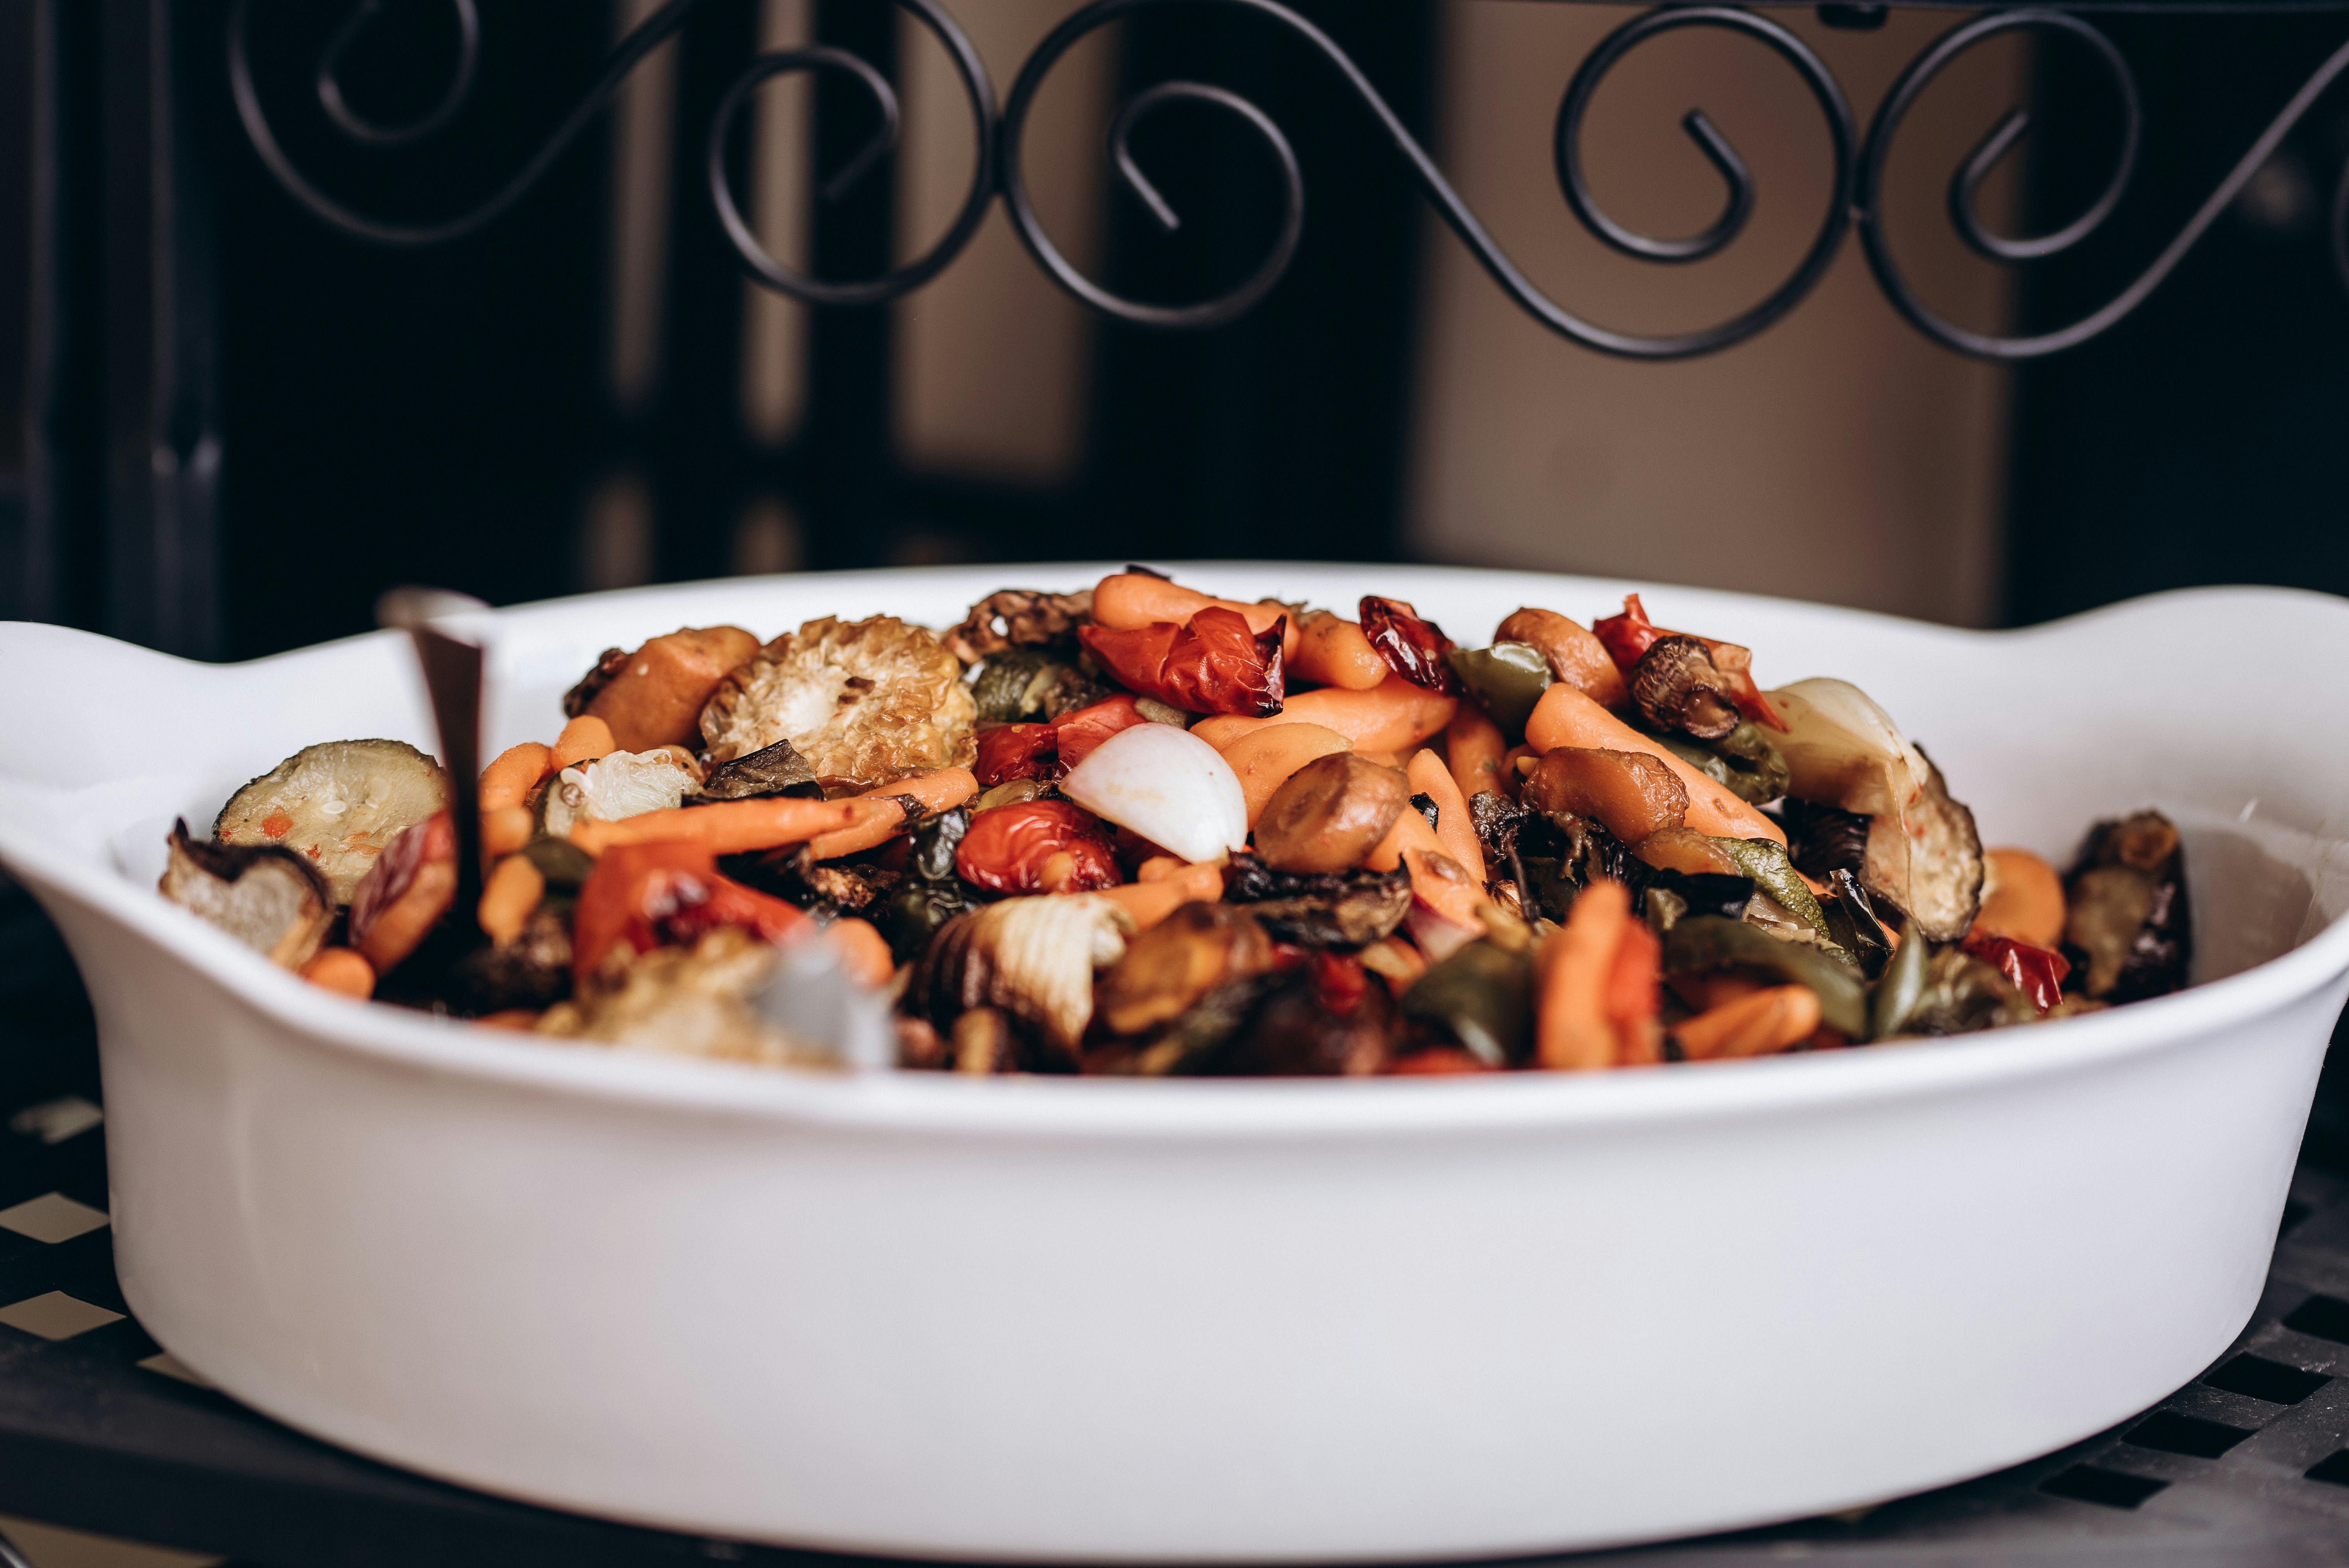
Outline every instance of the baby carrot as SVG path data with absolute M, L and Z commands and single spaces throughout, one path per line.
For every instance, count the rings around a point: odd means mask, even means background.
M 377 979 L 374 969 L 362 955 L 348 947 L 330 946 L 320 949 L 299 971 L 304 979 L 324 989 L 358 1000 L 370 998 Z
M 1500 777 L 1501 762 L 1509 748 L 1501 730 L 1479 706 L 1464 700 L 1446 728 L 1446 758 L 1452 777 L 1464 799 L 1486 789 L 1507 795 L 1511 793 L 1509 783 Z
M 1309 613 L 1302 620 L 1295 650 L 1286 661 L 1288 674 L 1310 684 L 1358 690 L 1375 689 L 1392 672 L 1385 660 L 1370 643 L 1358 624 L 1327 611 Z
M 1415 808 L 1405 808 L 1382 841 L 1366 858 L 1363 865 L 1371 870 L 1391 871 L 1402 864 L 1410 873 L 1414 898 L 1475 937 L 1485 934 L 1485 926 L 1475 907 L 1484 896 L 1483 883 L 1467 866 L 1460 864 Z
M 1619 1066 L 1653 1065 L 1662 1059 L 1662 1031 L 1657 1017 L 1661 1003 L 1661 942 L 1643 920 L 1628 921 L 1608 981 L 1605 1012 L 1619 1036 Z
M 485 814 L 501 809 L 521 805 L 530 789 L 551 771 L 552 748 L 539 742 L 523 742 L 505 750 L 481 772 L 478 793 L 480 810 Z
M 1220 715 L 1199 721 L 1190 731 L 1220 750 L 1240 736 L 1278 724 L 1304 722 L 1320 726 L 1347 738 L 1357 750 L 1406 753 L 1445 728 L 1457 708 L 1458 699 L 1423 688 L 1392 674 L 1377 687 L 1361 691 L 1331 686 L 1288 696 L 1280 715 L 1261 718 Z
M 659 842 L 694 843 L 716 854 L 739 853 L 804 841 L 830 832 L 869 825 L 876 820 L 901 825 L 905 816 L 894 799 L 823 801 L 792 797 L 770 797 L 647 812 L 614 821 L 587 820 L 573 828 L 570 841 L 594 856 L 618 845 Z
M 1412 755 L 1405 770 L 1412 793 L 1428 795 L 1435 801 L 1438 812 L 1435 834 L 1447 854 L 1471 872 L 1479 886 L 1488 880 L 1482 847 L 1467 811 L 1466 801 L 1449 769 L 1432 749 L 1421 749 Z
M 1716 1006 L 1676 1026 L 1671 1032 L 1685 1060 L 1700 1060 L 1755 1056 L 1783 1051 L 1814 1033 L 1820 1024 L 1820 1007 L 1816 995 L 1803 985 L 1788 985 L 1765 988 Z
M 1277 723 L 1267 728 L 1251 731 L 1232 741 L 1220 754 L 1239 779 L 1247 807 L 1247 822 L 1252 830 L 1276 790 L 1299 769 L 1325 755 L 1350 750 L 1350 743 L 1343 737 L 1320 726 L 1303 723 Z
M 566 723 L 552 750 L 548 771 L 554 771 L 610 754 L 618 749 L 608 725 L 602 718 L 590 715 L 583 715 Z
M 1202 608 L 1219 607 L 1232 610 L 1247 619 L 1251 632 L 1260 635 L 1285 616 L 1283 660 L 1294 657 L 1299 644 L 1298 619 L 1288 606 L 1269 601 L 1251 603 L 1216 598 L 1146 573 L 1115 573 L 1102 579 L 1094 590 L 1092 614 L 1096 624 L 1111 629 L 1133 630 L 1161 623 L 1185 624 Z
M 499 861 L 486 881 L 478 908 L 477 923 L 497 946 L 504 946 L 516 939 L 543 900 L 545 884 L 543 875 L 527 856 L 512 854 Z
M 824 927 L 822 937 L 833 947 L 850 976 L 868 987 L 877 988 L 889 983 L 895 970 L 895 960 L 887 942 L 874 925 L 860 918 L 843 917 Z
M 2036 947 L 2055 948 L 2062 940 L 2067 919 L 2067 908 L 2061 878 L 2048 862 L 2027 849 L 1996 848 L 1983 853 L 1988 873 L 1972 933 L 2002 935 Z
M 862 800 L 906 799 L 917 808 L 914 815 L 901 815 L 895 822 L 882 813 L 851 829 L 820 834 L 810 841 L 812 855 L 818 860 L 832 859 L 875 847 L 905 828 L 915 817 L 948 810 L 968 800 L 978 791 L 975 776 L 968 769 L 949 767 L 924 771 L 875 788 L 851 799 Z
M 1607 1013 L 1609 981 L 1630 919 L 1629 893 L 1620 882 L 1597 878 L 1577 896 L 1563 927 L 1544 942 L 1537 966 L 1537 1056 L 1541 1067 L 1554 1070 L 1593 1070 L 1614 1067 L 1619 1053 L 1619 1037 Z
M 536 832 L 536 821 L 527 807 L 517 804 L 483 810 L 481 816 L 483 855 L 492 860 L 513 853 L 528 844 Z
M 1784 830 L 1720 783 L 1694 769 L 1666 748 L 1628 726 L 1585 694 L 1562 683 L 1555 683 L 1546 690 L 1526 724 L 1527 743 L 1542 753 L 1566 747 L 1641 752 L 1659 758 L 1683 781 L 1691 799 L 1685 824 L 1707 835 L 1743 839 L 1764 838 L 1784 844 Z
M 1225 868 L 1216 863 L 1190 864 L 1161 874 L 1150 881 L 1125 884 L 1100 890 L 1101 895 L 1122 906 L 1133 920 L 1137 930 L 1149 930 L 1185 903 L 1195 902 L 1214 903 L 1222 897 Z

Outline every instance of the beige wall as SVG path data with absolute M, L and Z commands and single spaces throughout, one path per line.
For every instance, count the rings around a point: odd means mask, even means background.
M 1940 350 L 1902 322 L 1874 287 L 1855 235 L 1806 304 L 1755 340 L 1712 357 L 1662 366 L 1615 360 L 1557 338 L 1506 299 L 1448 232 L 1431 221 L 1411 539 L 1416 552 L 1441 560 L 1547 567 L 1747 589 L 1971 624 L 1995 614 L 2004 373 Z M 1822 119 L 1795 73 L 1757 43 L 1690 32 L 1654 39 L 1617 67 L 1586 120 L 1586 168 L 1601 201 L 1619 221 L 1655 234 L 1683 235 L 1712 222 L 1723 185 L 1677 123 L 1701 105 L 1754 169 L 1759 196 L 1745 235 L 1719 258 L 1672 267 L 1620 257 L 1584 232 L 1559 195 L 1550 160 L 1551 127 L 1566 86 L 1585 52 L 1631 13 L 1609 7 L 1452 0 L 1445 19 L 1440 162 L 1513 257 L 1554 299 L 1602 324 L 1640 331 L 1686 330 L 1733 315 L 1793 270 L 1826 207 L 1830 170 Z M 2002 279 L 1958 243 L 1940 212 L 1948 176 L 2021 85 L 2022 53 L 1998 43 L 1955 67 L 1909 119 L 1890 172 L 1895 240 L 1926 296 L 1962 321 L 1993 325 L 2005 316 Z M 1897 12 L 1878 33 L 1837 34 L 1792 9 L 1771 11 L 1816 46 L 1844 84 L 1862 127 L 1894 73 L 1955 17 Z M 2005 182 L 1994 179 L 1988 214 L 2002 213 Z

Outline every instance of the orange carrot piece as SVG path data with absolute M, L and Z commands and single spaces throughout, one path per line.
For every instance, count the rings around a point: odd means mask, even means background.
M 1996 847 L 1983 853 L 1989 872 L 1980 909 L 1970 933 L 2000 935 L 2031 945 L 2053 949 L 2060 944 L 2067 920 L 2067 907 L 2061 877 L 2046 861 L 2026 849 Z
M 1241 735 L 1220 752 L 1239 780 L 1247 805 L 1247 824 L 1253 830 L 1272 796 L 1286 780 L 1305 765 L 1323 756 L 1351 749 L 1346 738 L 1318 725 L 1290 722 Z
M 1463 701 L 1446 729 L 1445 754 L 1449 770 L 1464 799 L 1490 789 L 1509 796 L 1511 785 L 1501 778 L 1501 765 L 1509 749 L 1504 735 L 1486 713 L 1473 701 Z
M 1412 755 L 1405 770 L 1412 793 L 1428 795 L 1437 803 L 1438 818 L 1435 832 L 1446 853 L 1469 872 L 1480 888 L 1488 877 L 1481 844 L 1467 811 L 1466 799 L 1444 760 L 1432 749 L 1421 749 Z
M 1214 903 L 1221 899 L 1224 884 L 1224 866 L 1215 863 L 1191 864 L 1148 882 L 1123 884 L 1101 890 L 1101 894 L 1122 906 L 1133 920 L 1138 930 L 1149 930 L 1188 902 Z
M 370 999 L 376 982 L 376 971 L 364 956 L 348 947 L 332 946 L 321 948 L 299 971 L 303 979 L 329 991 L 361 1001 Z
M 1280 724 L 1303 722 L 1321 726 L 1348 738 L 1358 751 L 1407 753 L 1446 727 L 1456 710 L 1459 699 L 1430 691 L 1392 675 L 1377 687 L 1360 691 L 1330 686 L 1288 696 L 1280 715 L 1261 718 L 1225 715 L 1209 717 L 1194 726 L 1191 732 L 1220 750 L 1243 735 Z
M 1635 730 L 1583 693 L 1562 683 L 1554 683 L 1542 696 L 1526 725 L 1527 743 L 1543 753 L 1564 747 L 1643 752 L 1661 759 L 1684 782 L 1690 798 L 1686 825 L 1710 836 L 1746 839 L 1765 838 L 1785 844 L 1785 833 L 1779 827 L 1717 781 L 1694 769 L 1662 745 Z
M 1362 863 L 1371 870 L 1392 871 L 1401 864 L 1410 872 L 1414 898 L 1474 936 L 1483 936 L 1486 928 L 1475 907 L 1485 895 L 1481 879 L 1472 881 L 1474 870 L 1460 863 L 1415 808 L 1405 808 L 1385 837 Z M 1446 873 L 1445 864 L 1458 869 L 1456 875 Z
M 1661 1007 L 1661 942 L 1643 920 L 1634 919 L 1627 923 L 1608 981 L 1606 1013 L 1618 1030 L 1619 1046 L 1618 1066 L 1654 1065 L 1661 1060 L 1662 1031 L 1657 1017 Z
M 594 856 L 617 845 L 667 841 L 693 843 L 720 855 L 772 848 L 804 841 L 830 832 L 866 826 L 877 820 L 895 824 L 905 821 L 903 811 L 893 799 L 823 801 L 792 797 L 769 797 L 647 812 L 614 821 L 588 820 L 573 828 L 570 841 Z
M 1354 690 L 1371 690 L 1381 685 L 1392 671 L 1355 622 L 1324 611 L 1309 613 L 1303 620 L 1295 651 L 1286 659 L 1287 673 L 1307 683 Z
M 590 715 L 583 715 L 570 720 L 560 733 L 549 760 L 549 771 L 556 771 L 610 754 L 618 749 L 609 727 L 602 718 Z
M 1145 573 L 1114 573 L 1103 579 L 1094 589 L 1092 613 L 1094 623 L 1108 629 L 1134 630 L 1161 623 L 1186 624 L 1200 609 L 1216 606 L 1231 610 L 1246 617 L 1251 632 L 1260 635 L 1284 616 L 1288 619 L 1284 633 L 1284 663 L 1296 655 L 1299 641 L 1298 619 L 1288 606 L 1269 601 L 1252 603 L 1217 598 Z
M 1544 942 L 1537 965 L 1537 1057 L 1542 1067 L 1554 1070 L 1594 1070 L 1614 1067 L 1621 1051 L 1618 1030 L 1607 1016 L 1608 983 L 1630 918 L 1629 891 L 1612 879 L 1595 879 L 1577 896 L 1563 927 Z
M 485 810 L 481 815 L 481 838 L 484 856 L 492 860 L 514 853 L 529 843 L 536 831 L 536 821 L 530 810 L 523 805 L 508 805 L 492 810 Z
M 1782 1051 L 1810 1037 L 1819 1027 L 1820 1007 L 1816 993 L 1798 984 L 1764 988 L 1713 1008 L 1675 1026 L 1672 1033 L 1685 1060 L 1702 1060 L 1758 1056 Z
M 543 900 L 545 887 L 544 876 L 527 857 L 513 853 L 500 861 L 486 880 L 478 907 L 477 920 L 481 929 L 500 947 L 515 941 Z
M 504 751 L 481 772 L 478 793 L 480 809 L 483 814 L 521 805 L 531 789 L 552 770 L 553 748 L 539 742 L 523 742 Z
M 949 767 L 928 770 L 890 782 L 850 798 L 857 800 L 909 799 L 919 808 L 913 816 L 901 816 L 894 822 L 881 813 L 852 829 L 821 834 L 810 841 L 812 858 L 823 861 L 876 847 L 908 826 L 916 818 L 957 807 L 978 793 L 978 786 L 973 774 L 965 768 Z
M 833 946 L 851 977 L 869 987 L 877 988 L 889 983 L 896 965 L 888 943 L 875 926 L 860 918 L 843 917 L 823 928 L 823 938 Z

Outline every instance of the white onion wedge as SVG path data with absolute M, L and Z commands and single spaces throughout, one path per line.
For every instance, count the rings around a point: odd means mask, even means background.
M 1247 828 L 1246 798 L 1235 771 L 1209 744 L 1171 724 L 1145 723 L 1123 730 L 1100 745 L 1061 781 L 1061 792 L 1085 810 L 1130 830 L 1187 861 L 1210 861 L 1246 846 Z

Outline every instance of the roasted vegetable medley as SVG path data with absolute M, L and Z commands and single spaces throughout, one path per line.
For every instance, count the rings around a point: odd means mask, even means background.
M 1930 758 L 1856 685 L 1820 677 L 1764 690 L 1748 648 L 1651 624 L 1638 596 L 1588 627 L 1553 609 L 1518 609 L 1482 648 L 1462 648 L 1404 601 L 1365 596 L 1351 617 L 1296 603 L 1217 600 L 1136 566 L 1078 592 L 1000 591 L 943 635 L 890 616 L 816 620 L 765 643 L 734 626 L 686 629 L 603 655 L 566 696 L 561 735 L 499 755 L 479 779 L 482 875 L 463 903 L 447 780 L 429 757 L 388 739 L 313 745 L 235 792 L 203 841 L 176 830 L 161 892 L 316 985 L 567 1041 L 812 1067 L 837 1060 L 835 1047 L 770 1004 L 781 987 L 843 986 L 889 1010 L 901 1067 L 922 1069 L 1142 1075 L 1351 1075 L 1591 1069 L 1830 1049 L 2028 1023 L 2157 995 L 2185 985 L 2192 944 L 2178 830 L 2150 810 L 2094 825 L 2068 872 L 2023 849 L 1982 849 L 1974 820 Z

